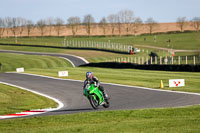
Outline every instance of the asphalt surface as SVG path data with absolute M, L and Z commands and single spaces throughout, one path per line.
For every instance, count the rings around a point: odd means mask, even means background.
M 79 81 L 61 80 L 30 75 L 14 73 L 0 73 L 0 81 L 5 82 L 23 87 L 45 94 L 55 98 L 59 100 L 64 103 L 64 107 L 59 110 L 42 114 L 43 115 L 53 115 L 68 114 L 81 112 L 85 112 L 94 111 L 88 101 L 83 95 L 82 87 L 84 82 Z M 105 110 L 116 110 L 139 109 L 150 108 L 173 107 L 186 106 L 189 105 L 200 104 L 200 95 L 182 93 L 172 92 L 160 91 L 148 89 L 144 89 L 136 87 L 131 87 L 121 86 L 109 84 L 102 84 L 110 97 L 110 108 L 106 109 L 101 107 L 96 111 Z
M 4 50 L 0 50 L 0 53 L 13 53 L 18 54 L 33 55 L 41 55 L 52 56 L 61 57 L 67 59 L 73 63 L 74 67 L 75 67 L 88 63 L 88 61 L 81 57 L 72 55 L 65 54 L 61 54 L 47 53 L 32 52 L 17 51 Z

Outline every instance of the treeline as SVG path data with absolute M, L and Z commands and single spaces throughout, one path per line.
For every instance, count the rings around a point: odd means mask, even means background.
M 81 18 L 76 16 L 69 17 L 66 21 L 61 18 L 54 18 L 50 17 L 45 19 L 41 19 L 39 20 L 35 23 L 31 20 L 26 19 L 21 17 L 10 17 L 0 18 L 0 37 L 7 36 L 7 37 L 12 36 L 17 37 L 15 36 L 30 36 L 31 33 L 37 29 L 40 34 L 40 36 L 44 36 L 44 34 L 50 36 L 60 36 L 61 31 L 66 30 L 71 31 L 70 35 L 75 36 L 77 36 L 77 34 L 80 30 L 84 30 L 87 36 L 93 35 L 92 34 L 92 29 L 101 29 L 102 32 L 101 35 L 107 36 L 109 31 L 109 35 L 117 35 L 115 34 L 121 35 L 123 31 L 123 35 L 133 35 L 138 34 L 139 29 L 144 28 L 144 24 L 149 34 L 150 34 L 154 33 L 155 29 L 160 27 L 159 26 L 159 22 L 158 24 L 153 18 L 148 18 L 144 23 L 140 17 L 136 17 L 134 16 L 134 12 L 130 10 L 122 10 L 116 14 L 112 14 L 106 17 L 104 17 L 99 21 L 101 22 L 96 22 L 93 16 L 90 14 L 84 16 L 83 20 L 79 19 Z M 181 32 L 183 32 L 186 26 L 190 25 L 194 30 L 199 31 L 200 27 L 200 17 L 195 17 L 191 20 L 187 20 L 186 17 L 179 17 L 176 22 L 177 26 Z M 48 30 L 48 34 L 46 33 Z M 26 35 L 24 35 L 25 33 L 26 31 Z M 51 33 L 54 32 L 54 34 Z

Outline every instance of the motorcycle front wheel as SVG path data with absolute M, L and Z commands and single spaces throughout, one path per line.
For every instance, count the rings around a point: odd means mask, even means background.
M 105 108 L 109 108 L 110 105 L 108 100 L 105 100 L 105 104 L 102 106 Z
M 97 98 L 96 94 L 92 94 L 94 95 L 89 95 L 89 99 L 90 103 L 93 108 L 94 109 L 98 109 L 99 103 L 98 96 Z

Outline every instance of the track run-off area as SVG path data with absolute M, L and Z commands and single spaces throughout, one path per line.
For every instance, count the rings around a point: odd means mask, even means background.
M 162 90 L 140 87 L 123 85 L 108 83 L 102 83 L 110 97 L 110 108 L 106 109 L 101 107 L 97 110 L 93 110 L 87 98 L 83 96 L 83 91 L 82 89 L 83 85 L 83 81 L 67 79 L 57 78 L 31 74 L 21 73 L 0 73 L 0 82 L 6 83 L 22 87 L 32 91 L 37 92 L 40 94 L 44 94 L 55 99 L 63 104 L 63 106 L 55 110 L 45 112 L 47 113 L 37 114 L 38 115 L 52 115 L 69 114 L 74 113 L 95 111 L 110 110 L 126 110 L 137 109 L 154 108 L 175 107 L 179 107 L 200 104 L 200 93 L 192 93 L 173 91 Z M 88 62 L 81 58 L 68 55 L 69 57 L 65 56 L 61 54 L 55 54 L 52 56 L 57 56 L 66 58 L 72 62 L 77 66 Z M 43 55 L 43 53 L 16 52 L 11 51 L 17 54 L 32 54 Z M 8 50 L 7 53 L 11 53 Z

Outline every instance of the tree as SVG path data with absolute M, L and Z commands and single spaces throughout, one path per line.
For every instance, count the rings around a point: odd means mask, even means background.
M 128 34 L 132 28 L 133 26 L 134 15 L 133 11 L 129 10 L 123 10 L 118 13 L 119 17 L 119 23 L 122 24 L 124 24 L 127 35 L 128 35 Z M 121 32 L 121 27 L 119 27 L 120 29 Z M 118 25 L 120 26 L 122 25 Z
M 72 17 L 68 18 L 67 22 L 68 20 L 68 24 L 72 31 L 73 36 L 75 36 L 78 30 L 79 26 L 81 22 L 79 17 Z
M 60 30 L 61 30 L 64 23 L 64 22 L 61 18 L 57 18 L 56 20 L 55 18 L 55 28 L 57 32 L 57 35 L 60 36 Z
M 117 15 L 117 19 L 116 17 L 117 22 L 118 23 L 116 23 L 119 34 L 120 36 L 121 34 L 121 23 L 120 18 L 118 13 Z
M 110 24 L 111 28 L 111 32 L 113 36 L 115 29 L 118 17 L 116 14 L 112 14 L 108 16 L 107 19 Z
M 192 26 L 194 27 L 196 31 L 199 31 L 200 27 L 200 17 L 194 17 L 191 22 L 192 22 Z
M 46 23 L 44 19 L 40 19 L 37 23 L 37 26 L 41 33 L 41 36 L 43 36 L 45 31 Z
M 133 28 L 133 32 L 136 33 L 137 33 L 138 28 L 142 25 L 142 21 L 141 18 L 137 17 L 136 19 L 135 17 Z
M 11 30 L 14 36 L 16 37 L 17 27 L 17 18 L 12 18 L 11 21 Z
M 28 36 L 30 36 L 30 32 L 34 25 L 32 21 L 31 20 L 27 20 L 26 25 L 27 32 Z
M 186 21 L 187 23 L 186 18 L 187 17 L 180 17 L 176 20 L 178 21 L 176 22 L 178 27 L 179 27 L 181 32 L 185 31 L 184 30 L 185 25 L 186 27 Z
M 88 37 L 91 33 L 91 28 L 93 23 L 94 25 L 95 21 L 91 14 L 89 14 L 85 16 L 83 22 L 84 26 L 85 24 L 87 35 L 88 33 Z
M 19 17 L 15 19 L 17 19 L 17 27 L 19 31 L 20 36 L 22 36 L 22 34 L 25 29 L 27 20 L 23 18 Z
M 46 22 L 47 20 L 46 24 L 48 25 L 49 29 L 49 36 L 51 36 L 52 28 L 54 24 L 55 26 L 55 19 L 52 17 L 51 17 L 47 18 Z
M 105 17 L 103 17 L 100 21 L 99 25 L 101 29 L 102 28 L 103 30 L 104 36 L 106 33 L 107 22 Z
M 0 37 L 2 37 L 5 30 L 6 24 L 5 25 L 5 20 L 2 18 L 0 18 Z
M 154 18 L 148 18 L 145 23 L 146 23 L 149 29 L 149 33 L 152 34 L 156 26 L 158 26 L 158 23 L 157 22 L 152 19 Z
M 9 28 L 11 31 L 12 23 L 12 18 L 10 17 L 6 17 L 5 20 L 5 25 L 7 33 L 7 37 L 9 37 L 8 30 L 9 32 Z

